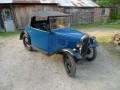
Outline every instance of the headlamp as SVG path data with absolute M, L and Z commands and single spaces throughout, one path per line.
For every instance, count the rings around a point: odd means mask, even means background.
M 82 43 L 80 43 L 75 46 L 78 48 L 80 48 L 82 45 Z

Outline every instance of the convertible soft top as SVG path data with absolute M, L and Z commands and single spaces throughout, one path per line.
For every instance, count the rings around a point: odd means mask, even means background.
M 58 17 L 62 16 L 60 17 L 65 16 L 71 16 L 71 14 L 66 14 L 61 12 L 55 11 L 41 11 L 37 12 L 33 12 L 32 14 L 32 18 L 33 16 L 38 17 L 56 17 L 54 16 Z

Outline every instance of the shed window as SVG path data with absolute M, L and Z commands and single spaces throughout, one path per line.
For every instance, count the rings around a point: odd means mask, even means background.
M 12 19 L 10 10 L 4 10 L 4 20 L 11 20 Z

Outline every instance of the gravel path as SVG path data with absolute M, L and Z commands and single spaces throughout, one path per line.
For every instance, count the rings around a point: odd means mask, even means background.
M 30 52 L 25 49 L 22 43 L 23 42 L 19 40 L 19 36 L 13 36 L 15 37 L 5 38 L 6 39 L 0 38 L 0 90 L 120 90 L 120 60 L 119 60 L 112 55 L 110 55 L 101 45 L 98 49 L 98 55 L 95 61 L 89 62 L 83 62 L 79 64 L 77 64 L 77 71 L 76 76 L 75 78 L 71 78 L 67 76 L 66 72 L 65 72 L 62 60 L 62 56 L 58 55 L 54 55 L 50 57 L 48 57 L 36 51 Z

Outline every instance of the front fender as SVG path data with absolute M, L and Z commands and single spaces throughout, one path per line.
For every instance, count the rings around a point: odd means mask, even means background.
M 99 43 L 95 40 L 92 44 L 91 43 L 89 47 L 99 47 Z
M 79 54 L 81 53 L 75 52 L 71 49 L 67 48 L 66 49 L 62 49 L 61 52 L 65 53 L 69 53 L 72 57 L 73 55 L 73 57 L 76 63 L 78 60 L 82 60 L 82 56 Z

